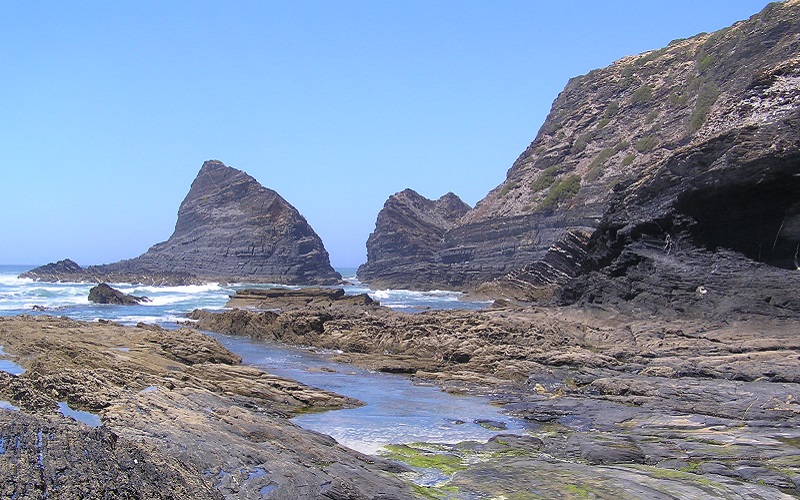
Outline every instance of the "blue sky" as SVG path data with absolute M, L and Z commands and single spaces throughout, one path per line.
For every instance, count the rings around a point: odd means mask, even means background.
M 577 1 L 466 1 L 424 0 L 398 1 L 38 1 L 0 0 L 0 139 L 2 191 L 0 198 L 0 264 L 41 264 L 69 257 L 85 266 L 135 257 L 172 234 L 178 207 L 204 160 L 217 159 L 243 170 L 282 195 L 304 215 L 323 240 L 335 266 L 355 266 L 365 261 L 365 243 L 380 209 L 389 195 L 409 187 L 432 199 L 452 190 L 472 206 L 505 178 L 506 170 L 535 137 L 555 98 L 570 78 L 604 66 L 626 55 L 662 47 L 674 39 L 716 30 L 757 13 L 768 3 L 763 0 Z

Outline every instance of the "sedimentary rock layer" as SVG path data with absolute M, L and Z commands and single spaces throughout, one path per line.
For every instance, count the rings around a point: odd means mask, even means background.
M 180 283 L 214 280 L 295 284 L 334 284 L 341 281 L 341 276 L 331 267 L 328 254 L 321 240 L 302 215 L 276 192 L 264 187 L 245 172 L 226 166 L 221 162 L 212 160 L 204 163 L 179 209 L 174 232 L 168 240 L 153 246 L 141 256 L 111 264 L 81 268 L 75 264 L 62 275 L 47 267 L 35 269 L 23 275 L 37 279 L 71 279 L 82 277 L 81 281 Z
M 761 13 L 718 32 L 675 41 L 661 49 L 623 58 L 609 66 L 572 79 L 558 97 L 536 138 L 512 165 L 504 182 L 494 189 L 455 225 L 429 240 L 429 251 L 397 268 L 388 257 L 368 262 L 369 280 L 392 286 L 471 288 L 499 277 L 489 288 L 527 301 L 553 292 L 576 276 L 598 271 L 612 278 L 609 266 L 626 249 L 638 255 L 634 260 L 653 260 L 636 250 L 643 234 L 675 268 L 702 262 L 693 281 L 696 287 L 714 279 L 712 256 L 721 247 L 745 257 L 739 260 L 740 272 L 752 273 L 757 282 L 760 267 L 747 264 L 756 261 L 792 271 L 800 264 L 800 68 L 797 40 L 800 33 L 800 1 L 770 3 Z M 557 274 L 547 271 L 554 250 L 560 254 Z M 612 273 L 624 276 L 626 266 L 620 262 Z M 586 284 L 580 294 L 603 295 L 599 287 L 590 293 Z M 420 275 L 429 282 L 418 283 Z
M 391 196 L 377 216 L 376 227 L 366 243 L 368 262 L 359 267 L 357 275 L 360 280 L 368 281 L 373 288 L 390 287 L 402 282 L 404 288 L 424 289 L 441 279 L 430 275 L 430 267 L 426 264 L 440 258 L 438 254 L 443 244 L 444 233 L 453 228 L 470 207 L 454 194 L 450 192 L 436 200 L 429 200 L 409 188 Z

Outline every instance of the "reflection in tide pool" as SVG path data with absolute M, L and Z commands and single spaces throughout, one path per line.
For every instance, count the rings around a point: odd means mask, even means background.
M 94 428 L 102 426 L 102 421 L 98 415 L 88 412 L 76 410 L 72 409 L 66 402 L 58 402 L 58 409 L 61 414 L 66 417 L 70 417 L 76 420 L 84 423 Z
M 469 440 L 486 440 L 501 432 L 520 433 L 523 429 L 521 422 L 502 413 L 483 398 L 447 394 L 432 386 L 415 385 L 408 377 L 373 372 L 329 361 L 326 355 L 303 350 L 292 349 L 246 338 L 213 334 L 225 347 L 242 356 L 244 363 L 260 367 L 268 372 L 361 400 L 367 404 L 358 408 L 300 415 L 291 420 L 300 426 L 332 436 L 340 443 L 363 453 L 374 454 L 385 444 L 421 442 L 452 443 Z M 475 421 L 491 421 L 506 427 L 503 431 L 490 430 Z
M 0 371 L 4 371 L 13 375 L 20 375 L 26 371 L 19 365 L 11 361 L 7 360 L 0 359 Z M 3 347 L 0 345 L 0 356 L 6 356 L 7 354 L 3 351 Z

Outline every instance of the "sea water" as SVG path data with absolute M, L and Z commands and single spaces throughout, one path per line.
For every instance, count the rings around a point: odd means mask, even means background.
M 111 286 L 127 294 L 147 297 L 151 301 L 129 306 L 90 303 L 87 296 L 93 283 L 45 283 L 17 277 L 22 273 L 36 266 L 22 266 L 0 265 L 0 315 L 35 314 L 63 315 L 75 319 L 91 321 L 102 319 L 114 321 L 124 324 L 149 323 L 173 327 L 194 309 L 222 310 L 228 300 L 238 289 L 283 286 L 279 285 L 227 284 L 210 283 L 203 285 L 171 286 L 151 286 L 110 283 Z M 432 309 L 481 309 L 487 306 L 488 302 L 463 300 L 463 294 L 451 291 L 439 291 L 423 292 L 404 290 L 373 290 L 360 283 L 355 277 L 355 268 L 340 269 L 345 281 L 342 287 L 347 294 L 366 293 L 383 305 L 400 311 L 417 312 Z
M 298 425 L 333 436 L 341 443 L 366 453 L 374 453 L 384 444 L 421 441 L 450 443 L 467 440 L 485 440 L 497 433 L 478 424 L 482 420 L 498 421 L 507 427 L 506 432 L 520 432 L 522 424 L 503 414 L 485 399 L 450 395 L 432 386 L 415 384 L 409 377 L 372 372 L 330 361 L 330 353 L 266 343 L 246 338 L 211 334 L 218 338 L 226 347 L 243 357 L 245 363 L 262 368 L 269 372 L 361 400 L 367 404 L 363 407 L 303 415 L 293 419 Z M 174 329 L 193 309 L 223 310 L 228 298 L 239 289 L 264 285 L 233 284 L 223 285 L 215 283 L 191 286 L 147 286 L 123 284 L 110 284 L 124 293 L 148 297 L 151 301 L 131 306 L 96 304 L 88 302 L 88 293 L 93 284 L 69 283 L 43 283 L 17 277 L 34 266 L 0 266 L 0 315 L 47 314 L 89 321 L 108 320 L 131 325 L 143 322 Z M 460 293 L 448 291 L 419 292 L 403 290 L 372 290 L 357 281 L 354 269 L 341 269 L 346 285 L 342 286 L 348 294 L 367 293 L 382 304 L 401 311 L 416 312 L 431 309 L 479 309 L 487 306 L 486 302 L 463 301 Z

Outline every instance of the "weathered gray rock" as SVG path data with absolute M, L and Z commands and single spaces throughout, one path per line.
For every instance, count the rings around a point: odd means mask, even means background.
M 156 499 L 184 498 L 221 499 L 222 495 L 194 468 L 146 444 L 127 440 L 104 427 L 94 429 L 70 419 L 56 416 L 36 416 L 17 411 L 0 410 L 0 493 L 3 498 L 52 498 L 69 499 L 104 498 L 135 499 L 149 498 Z
M 446 232 L 453 228 L 470 207 L 454 194 L 450 192 L 436 200 L 429 200 L 409 188 L 391 196 L 378 215 L 374 232 L 370 235 L 367 244 L 368 261 L 359 267 L 357 275 L 360 280 L 369 282 L 373 288 L 390 287 L 400 284 L 405 288 L 425 289 L 435 287 L 435 283 L 440 282 L 441 278 L 429 273 L 430 269 L 425 264 L 436 260 L 438 252 L 444 243 L 443 239 Z
M 82 270 L 77 266 L 69 266 L 66 274 L 48 272 L 52 267 L 38 268 L 22 275 L 36 279 L 120 282 L 152 282 L 158 284 L 187 284 L 191 282 L 214 281 L 268 282 L 288 284 L 326 285 L 339 283 L 342 277 L 331 267 L 328 254 L 321 240 L 300 213 L 276 192 L 264 187 L 245 172 L 226 166 L 221 161 L 211 160 L 204 163 L 179 209 L 175 230 L 167 241 L 156 244 L 139 257 L 111 264 L 88 267 Z
M 760 14 L 717 32 L 675 41 L 665 48 L 629 57 L 571 80 L 556 100 L 537 137 L 512 165 L 505 181 L 486 196 L 453 227 L 429 240 L 435 249 L 403 262 L 410 273 L 384 268 L 393 286 L 471 288 L 496 279 L 481 292 L 522 300 L 546 300 L 574 277 L 597 271 L 604 277 L 571 286 L 566 302 L 604 296 L 609 282 L 626 275 L 630 261 L 645 264 L 656 282 L 661 271 L 668 272 L 663 282 L 677 284 L 670 271 L 691 269 L 692 289 L 709 284 L 728 296 L 740 290 L 726 288 L 714 277 L 715 252 L 727 248 L 740 256 L 726 258 L 752 289 L 775 282 L 775 288 L 796 289 L 800 242 L 800 61 L 797 55 L 797 38 L 800 33 L 800 3 L 793 0 L 769 5 Z M 652 290 L 661 302 L 669 302 L 669 285 Z M 368 268 L 390 261 L 387 257 L 373 261 L 368 253 Z M 784 293 L 777 300 L 798 312 Z M 761 262 L 785 271 L 773 272 L 753 262 Z M 610 287 L 616 298 L 627 283 Z M 423 283 L 410 272 L 431 281 Z M 657 259 L 651 250 L 662 249 Z
M 150 299 L 146 297 L 140 297 L 127 294 L 113 288 L 104 282 L 91 288 L 89 292 L 88 299 L 91 302 L 103 304 L 134 305 L 144 302 L 150 302 Z

